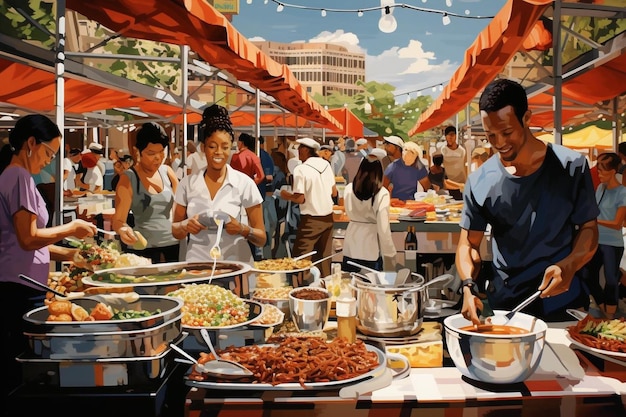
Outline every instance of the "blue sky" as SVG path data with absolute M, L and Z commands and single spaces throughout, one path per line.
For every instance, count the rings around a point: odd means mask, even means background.
M 475 19 L 451 17 L 450 25 L 442 25 L 442 15 L 397 7 L 392 10 L 397 23 L 397 29 L 392 33 L 383 33 L 378 28 L 378 21 L 382 15 L 380 10 L 364 12 L 362 17 L 358 17 L 356 12 L 328 12 L 323 18 L 319 10 L 304 10 L 286 6 L 282 12 L 276 12 L 277 4 L 271 1 L 254 0 L 248 5 L 246 0 L 240 0 L 240 14 L 233 17 L 232 23 L 243 35 L 252 40 L 267 40 L 287 43 L 317 41 L 337 43 L 366 54 L 366 81 L 386 82 L 396 87 L 396 95 L 447 82 L 463 60 L 465 52 L 475 39 L 478 33 L 489 23 L 490 19 Z M 462 15 L 477 16 L 494 16 L 502 7 L 507 0 L 397 0 L 396 4 L 405 4 L 422 8 L 441 10 Z M 315 8 L 344 9 L 356 10 L 360 8 L 379 7 L 382 0 L 286 0 L 284 3 Z M 440 91 L 424 90 L 423 94 L 436 97 Z

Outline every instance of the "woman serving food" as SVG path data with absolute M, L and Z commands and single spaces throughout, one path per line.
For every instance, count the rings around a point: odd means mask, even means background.
M 246 175 L 228 166 L 227 162 L 229 158 L 234 136 L 230 119 L 226 109 L 218 105 L 212 105 L 204 111 L 203 117 L 204 135 L 204 150 L 207 161 L 207 168 L 199 173 L 189 175 L 182 180 L 175 195 L 174 214 L 172 233 L 178 239 L 188 238 L 186 257 L 186 261 L 196 262 L 211 261 L 210 250 L 217 238 L 217 225 L 212 216 L 219 212 L 227 214 L 230 218 L 223 226 L 225 232 L 220 243 L 222 259 L 252 263 L 253 259 L 248 240 L 253 246 L 261 247 L 265 245 L 266 239 L 262 208 L 262 197 L 254 181 Z M 245 216 L 241 214 L 244 208 Z

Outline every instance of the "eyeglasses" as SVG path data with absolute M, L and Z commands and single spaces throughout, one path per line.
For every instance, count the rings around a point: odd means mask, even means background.
M 47 147 L 46 154 L 50 160 L 53 160 L 56 156 L 56 151 L 50 146 L 46 143 L 44 142 L 40 142 L 41 145 L 45 146 L 46 149 Z M 47 151 L 49 150 L 50 152 Z

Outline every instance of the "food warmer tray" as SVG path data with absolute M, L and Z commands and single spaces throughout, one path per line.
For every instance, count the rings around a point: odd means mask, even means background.
M 174 262 L 132 267 L 114 268 L 94 272 L 93 276 L 83 278 L 82 283 L 87 286 L 106 287 L 125 287 L 132 286 L 137 293 L 152 295 L 164 295 L 179 288 L 184 284 L 209 282 L 226 287 L 232 278 L 243 275 L 251 270 L 251 266 L 246 263 L 235 261 L 218 261 L 215 269 L 231 269 L 232 272 L 215 274 L 212 278 L 213 262 L 206 262 Z M 105 278 L 113 274 L 126 276 L 131 279 L 125 279 L 115 282 Z
M 40 358 L 46 358 L 59 360 L 116 358 L 125 357 L 147 357 L 156 356 L 166 349 L 171 342 L 179 337 L 182 331 L 182 300 L 171 297 L 140 296 L 139 300 L 130 304 L 130 308 L 154 311 L 160 308 L 165 311 L 159 314 L 139 319 L 97 321 L 89 322 L 46 322 L 47 307 L 35 309 L 24 316 L 27 323 L 24 333 L 28 340 L 32 354 Z M 88 308 L 96 301 L 85 299 L 78 299 L 73 302 Z
M 171 351 L 169 346 L 156 356 L 63 360 L 58 360 L 34 357 L 31 355 L 23 354 L 15 359 L 22 364 L 23 381 L 27 384 L 40 384 L 55 387 L 105 387 L 128 386 L 138 387 L 150 384 L 165 377 L 174 364 L 175 355 Z M 187 335 L 183 332 L 173 343 L 178 344 L 182 343 Z

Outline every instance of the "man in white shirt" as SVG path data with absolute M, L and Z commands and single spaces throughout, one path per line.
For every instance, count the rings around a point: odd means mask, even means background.
M 78 169 L 81 158 L 81 150 L 78 148 L 72 148 L 64 159 L 63 164 L 64 191 L 70 191 L 77 188 L 75 184 L 76 173 Z
M 201 141 L 198 146 L 197 151 L 189 155 L 187 163 L 187 174 L 189 175 L 201 172 L 205 170 L 207 166 L 207 162 L 206 157 L 204 150 L 204 146 Z M 189 150 L 189 144 L 188 147 Z
M 453 126 L 446 127 L 444 132 L 446 141 L 446 146 L 442 147 L 441 152 L 444 157 L 444 167 L 447 175 L 450 180 L 460 183 L 465 183 L 467 179 L 466 158 L 466 152 L 464 148 L 457 143 L 457 129 Z
M 314 250 L 318 252 L 311 259 L 315 261 L 331 255 L 332 247 L 333 213 L 333 197 L 337 196 L 334 174 L 330 165 L 325 159 L 317 156 L 317 152 L 320 148 L 320 144 L 311 138 L 302 138 L 295 141 L 300 144 L 297 155 L 302 163 L 294 168 L 292 193 L 283 189 L 280 194 L 281 198 L 299 204 L 301 215 L 293 251 L 294 258 Z M 330 258 L 320 264 L 319 268 L 322 276 L 330 276 Z

